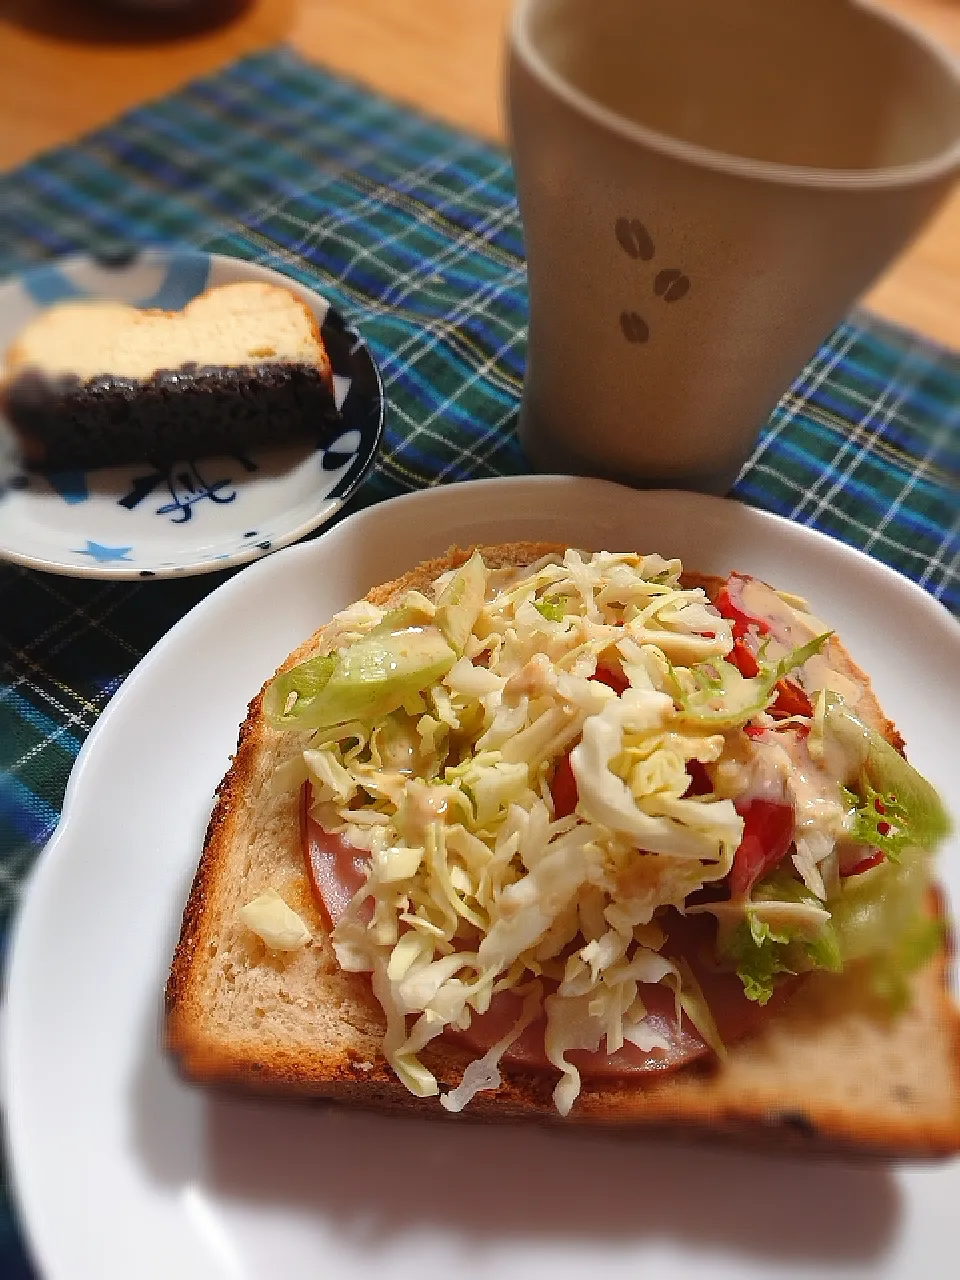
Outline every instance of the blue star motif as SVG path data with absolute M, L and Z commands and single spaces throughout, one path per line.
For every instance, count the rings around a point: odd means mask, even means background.
M 74 549 L 75 553 L 89 556 L 98 563 L 107 563 L 119 561 L 129 561 L 128 553 L 132 550 L 132 546 L 114 547 L 103 545 L 88 539 L 86 548 L 80 549 Z

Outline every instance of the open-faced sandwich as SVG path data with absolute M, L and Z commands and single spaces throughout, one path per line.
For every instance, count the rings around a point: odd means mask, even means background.
M 931 1155 L 960 1149 L 960 1019 L 948 992 L 948 939 L 930 857 L 949 824 L 934 789 L 905 761 L 901 739 L 841 641 L 797 598 L 740 573 L 723 580 L 683 572 L 677 559 L 517 543 L 453 552 L 371 592 L 312 636 L 252 702 L 234 761 L 220 788 L 167 987 L 167 1039 L 186 1076 L 270 1093 L 321 1097 L 375 1107 L 758 1136 L 865 1153 Z

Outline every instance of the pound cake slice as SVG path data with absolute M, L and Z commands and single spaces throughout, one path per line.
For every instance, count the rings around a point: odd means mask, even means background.
M 145 310 L 112 301 L 71 301 L 50 307 L 29 324 L 6 354 L 2 400 L 26 464 L 37 469 L 91 468 L 140 461 L 160 463 L 287 443 L 312 436 L 321 444 L 337 420 L 331 364 L 316 319 L 304 302 L 283 286 L 251 281 L 216 287 L 195 298 L 180 312 Z

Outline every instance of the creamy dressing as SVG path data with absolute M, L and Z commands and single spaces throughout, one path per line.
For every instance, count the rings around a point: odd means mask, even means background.
M 368 877 L 336 924 L 333 943 L 342 966 L 369 974 L 388 1021 L 389 1060 L 398 1077 L 418 1096 L 437 1094 L 440 1084 L 416 1054 L 446 1026 L 464 1034 L 489 1012 L 494 995 L 511 1000 L 511 1023 L 473 1064 L 489 1084 L 472 1082 L 466 1092 L 493 1085 L 498 1061 L 528 1029 L 523 1012 L 533 983 L 540 1008 L 540 1050 L 562 1075 L 553 1097 L 564 1115 L 579 1091 L 580 1058 L 606 1040 L 609 1060 L 648 1037 L 639 985 L 650 985 L 675 1010 L 675 965 L 652 952 L 646 957 L 635 929 L 668 905 L 688 905 L 692 893 L 731 876 L 731 900 L 699 904 L 725 928 L 743 923 L 745 900 L 759 923 L 818 938 L 830 913 L 822 903 L 847 864 L 848 819 L 840 780 L 870 745 L 841 720 L 844 760 L 837 761 L 820 721 L 845 703 L 825 697 L 786 719 L 762 712 L 775 677 L 768 663 L 824 634 L 820 620 L 756 580 L 733 575 L 730 598 L 744 618 L 759 620 L 765 649 L 762 681 L 742 676 L 743 655 L 698 672 L 670 655 L 726 654 L 732 641 L 730 620 L 716 619 L 701 590 L 680 591 L 675 581 L 647 581 L 622 557 L 569 552 L 535 570 L 493 571 L 477 582 L 474 559 L 435 584 L 435 626 L 401 609 L 337 660 L 364 688 L 387 667 L 404 675 L 403 697 L 370 716 L 373 725 L 323 729 L 313 741 L 314 817 L 349 843 L 369 851 Z M 838 645 L 806 663 L 797 675 L 811 695 L 827 686 L 855 703 L 867 687 L 834 670 Z M 770 887 L 773 902 L 747 896 L 761 875 L 783 859 L 788 878 L 796 871 L 815 897 L 800 903 Z M 768 979 L 747 964 L 739 1003 L 769 999 Z M 446 650 L 442 671 L 411 659 L 428 638 Z M 543 601 L 563 601 L 562 617 L 551 617 Z M 654 977 L 647 971 L 650 954 L 661 967 Z M 316 880 L 327 863 L 312 857 Z M 734 869 L 747 886 L 734 890 Z M 364 618 L 343 619 L 363 631 Z
M 551 693 L 557 687 L 558 677 L 554 666 L 545 654 L 539 653 L 533 656 L 520 670 L 508 678 L 503 688 L 504 697 L 508 700 L 516 700 L 522 697 L 535 698 Z
M 823 900 L 827 895 L 827 881 L 833 882 L 838 842 L 844 838 L 848 816 L 839 785 L 848 779 L 851 769 L 850 755 L 832 747 L 827 758 L 814 759 L 807 739 L 797 732 L 770 730 L 754 741 L 752 759 L 729 766 L 722 781 L 744 803 L 757 798 L 769 800 L 786 799 L 794 808 L 796 825 L 794 866 L 808 888 Z M 765 636 L 767 658 L 776 660 L 830 629 L 815 615 L 793 603 L 756 578 L 740 578 L 734 580 L 743 612 L 766 623 L 770 630 Z M 855 707 L 868 689 L 865 683 L 837 670 L 831 658 L 837 649 L 830 641 L 823 652 L 810 657 L 794 674 L 812 698 L 824 690 L 838 694 L 850 707 Z
M 833 642 L 828 642 L 826 654 L 817 654 L 808 659 L 800 669 L 802 685 L 808 693 L 812 695 L 824 690 L 837 693 L 849 705 L 856 706 L 866 691 L 866 686 L 836 670 L 832 665 L 828 655 Z
M 770 628 L 768 655 L 775 660 L 831 629 L 811 613 L 794 608 L 777 592 L 758 579 L 746 578 L 739 581 L 742 606 L 745 612 L 766 622 Z M 809 695 L 825 689 L 836 693 L 852 706 L 856 706 L 866 691 L 866 685 L 838 671 L 830 659 L 833 642 L 828 642 L 825 652 L 812 656 L 798 670 L 800 682 Z
M 790 770 L 787 777 L 787 788 L 792 798 L 796 814 L 798 834 L 806 836 L 817 830 L 832 834 L 834 838 L 842 832 L 845 813 L 841 800 L 839 784 L 835 776 L 811 757 L 806 741 L 795 734 L 787 732 L 780 735 L 784 739 L 781 749 L 790 760 Z
M 772 728 L 732 753 L 729 744 L 725 756 L 714 769 L 715 787 L 718 795 L 735 798 L 742 809 L 755 800 L 790 804 L 795 813 L 797 854 L 794 864 L 807 886 L 821 898 L 825 896 L 824 879 L 816 868 L 830 857 L 838 840 L 845 834 L 846 810 L 843 804 L 837 775 L 827 764 L 812 757 L 806 739 L 789 730 Z

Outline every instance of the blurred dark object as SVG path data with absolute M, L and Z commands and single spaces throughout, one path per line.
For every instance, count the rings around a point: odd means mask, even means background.
M 206 0 L 99 0 L 98 6 L 110 10 L 141 14 L 148 13 L 154 14 L 159 13 L 182 13 L 208 7 Z
M 201 34 L 232 23 L 249 8 L 251 0 L 3 0 L 2 15 L 8 22 L 42 34 L 83 44 L 134 44 L 180 39 Z

